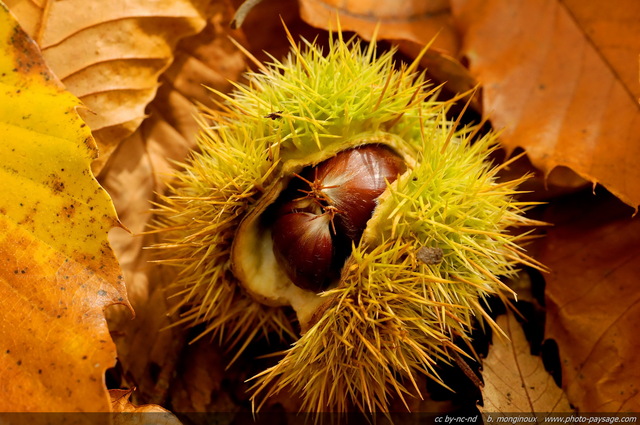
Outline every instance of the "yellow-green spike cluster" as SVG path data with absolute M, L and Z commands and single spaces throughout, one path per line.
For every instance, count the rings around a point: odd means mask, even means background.
M 534 260 L 528 259 L 516 244 L 518 237 L 507 232 L 507 227 L 534 224 L 521 216 L 523 205 L 510 199 L 523 179 L 501 183 L 495 181 L 498 168 L 490 168 L 485 159 L 495 146 L 492 135 L 472 143 L 463 132 L 449 141 L 450 123 L 442 118 L 431 134 L 425 134 L 425 143 L 414 168 L 389 187 L 368 225 L 364 243 L 356 247 L 344 268 L 340 286 L 323 294 L 328 300 L 321 318 L 284 354 L 283 360 L 257 377 L 256 399 L 265 398 L 285 388 L 295 394 L 302 394 L 303 411 L 318 412 L 327 409 L 344 413 L 352 404 L 362 411 L 387 411 L 390 395 L 405 400 L 406 396 L 421 397 L 416 382 L 417 375 L 423 374 L 439 381 L 436 361 L 450 362 L 455 351 L 465 355 L 452 341 L 453 337 L 469 341 L 475 318 L 486 315 L 480 301 L 490 295 L 502 296 L 509 289 L 497 277 L 513 275 L 517 263 L 527 263 L 538 268 Z M 419 251 L 426 247 L 442 250 L 442 261 L 431 264 L 420 259 Z
M 157 204 L 155 230 L 161 233 L 163 242 L 154 247 L 164 250 L 161 263 L 174 267 L 179 271 L 171 286 L 172 296 L 181 299 L 175 308 L 180 311 L 180 320 L 175 324 L 206 325 L 206 329 L 200 336 L 211 334 L 230 347 L 240 345 L 243 349 L 253 338 L 273 332 L 294 336 L 291 320 L 282 309 L 268 307 L 255 302 L 244 294 L 230 270 L 230 252 L 236 230 L 243 216 L 259 193 L 258 184 L 266 171 L 255 163 L 248 164 L 245 155 L 257 155 L 263 165 L 268 162 L 264 152 L 250 152 L 249 148 L 235 138 L 225 139 L 225 133 L 208 128 L 203 130 L 199 140 L 201 151 L 193 154 L 191 159 L 176 176 L 168 191 L 169 195 L 163 196 Z
M 232 252 L 259 256 L 259 247 L 248 247 L 243 251 L 234 246 L 239 230 L 255 228 L 242 223 L 259 215 L 300 168 L 317 164 L 341 151 L 369 141 L 387 144 L 403 157 L 410 168 L 383 193 L 360 242 L 345 263 L 340 280 L 326 293 L 309 295 L 319 300 L 312 319 L 300 324 L 305 331 L 279 363 L 258 376 L 254 387 L 257 401 L 288 387 L 302 396 L 305 411 L 387 411 L 389 397 L 420 396 L 416 375 L 437 377 L 436 360 L 449 361 L 456 350 L 453 339 L 468 340 L 475 319 L 486 316 L 481 305 L 486 296 L 508 292 L 497 276 L 510 276 L 518 264 L 538 265 L 517 247 L 518 238 L 507 231 L 509 227 L 535 224 L 521 215 L 528 205 L 512 200 L 520 180 L 498 183 L 495 169 L 486 162 L 496 143 L 491 135 L 472 142 L 472 129 L 459 130 L 444 116 L 451 103 L 438 102 L 420 74 L 415 73 L 418 64 L 396 67 L 392 51 L 378 55 L 374 44 L 367 46 L 337 37 L 325 53 L 306 40 L 304 50 L 294 44 L 289 58 L 263 66 L 230 96 L 223 95 L 222 111 L 205 113 L 197 151 L 178 174 L 170 192 L 158 203 L 156 227 L 163 235 L 164 262 L 179 269 L 173 286 L 181 297 L 182 323 L 207 323 L 207 331 L 244 346 L 254 337 L 272 332 L 293 334 L 290 320 L 280 307 L 282 296 L 250 298 L 254 291 L 236 277 Z M 441 261 L 424 261 L 419 253 L 426 248 L 442 253 Z

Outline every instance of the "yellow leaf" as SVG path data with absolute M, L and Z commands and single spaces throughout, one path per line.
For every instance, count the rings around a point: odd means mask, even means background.
M 101 154 L 94 166 L 95 171 L 100 170 L 108 157 L 121 141 L 135 131 L 146 116 L 145 109 L 156 93 L 159 75 L 168 67 L 173 58 L 173 49 L 180 38 L 200 31 L 204 26 L 203 10 L 208 6 L 208 0 L 162 0 L 158 1 L 130 0 L 95 1 L 75 0 L 36 2 L 15 0 L 7 0 L 7 5 L 17 17 L 20 23 L 39 45 L 47 62 L 69 90 L 89 108 L 79 113 L 92 130 Z
M 109 397 L 103 382 L 105 369 L 114 366 L 116 353 L 106 325 L 103 309 L 113 303 L 128 303 L 119 266 L 107 240 L 107 231 L 119 223 L 109 197 L 92 175 L 90 165 L 97 152 L 91 133 L 75 111 L 81 103 L 64 89 L 45 63 L 36 45 L 21 29 L 6 9 L 0 5 L 0 132 L 2 139 L 0 150 L 0 309 L 2 316 L 0 325 L 0 411 L 110 411 Z

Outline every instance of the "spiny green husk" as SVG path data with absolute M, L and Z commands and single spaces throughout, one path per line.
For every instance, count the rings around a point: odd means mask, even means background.
M 495 136 L 488 135 L 472 142 L 473 129 L 458 129 L 445 115 L 451 103 L 436 101 L 423 76 L 415 73 L 416 63 L 396 69 L 390 51 L 377 56 L 374 43 L 364 48 L 356 41 L 345 42 L 339 34 L 325 54 L 306 40 L 304 51 L 294 44 L 290 56 L 248 75 L 248 85 L 236 85 L 237 90 L 230 96 L 223 95 L 222 111 L 204 113 L 197 151 L 178 174 L 170 192 L 158 202 L 156 229 L 164 235 L 165 263 L 176 266 L 179 274 L 172 287 L 183 298 L 179 306 L 184 310 L 181 322 L 207 323 L 207 331 L 245 347 L 253 337 L 271 332 L 293 334 L 290 320 L 281 308 L 264 306 L 246 295 L 247 283 L 238 281 L 238 255 L 255 256 L 258 249 L 237 243 L 252 226 L 244 225 L 258 216 L 297 169 L 318 163 L 345 149 L 373 141 L 389 145 L 405 159 L 410 169 L 390 185 L 382 195 L 360 243 L 353 250 L 342 271 L 341 280 L 325 293 L 308 296 L 318 299 L 315 315 L 301 323 L 304 333 L 285 353 L 281 361 L 256 377 L 254 402 L 287 388 L 302 396 L 304 411 L 348 411 L 352 406 L 361 411 L 387 411 L 390 396 L 421 396 L 415 378 L 418 373 L 438 379 L 436 361 L 448 362 L 457 348 L 452 339 L 467 341 L 475 320 L 484 318 L 493 327 L 481 304 L 488 295 L 503 296 L 509 290 L 497 277 L 513 275 L 518 264 L 538 265 L 517 246 L 520 238 L 506 231 L 510 227 L 536 224 L 521 215 L 529 205 L 513 201 L 520 180 L 497 183 L 497 169 L 486 161 L 495 146 Z M 442 249 L 442 261 L 433 265 L 422 262 L 416 254 L 423 247 Z M 284 303 L 274 295 L 273 306 Z
M 520 181 L 495 184 L 496 168 L 491 169 L 483 160 L 492 147 L 492 136 L 486 137 L 472 145 L 462 136 L 440 153 L 441 144 L 446 141 L 447 123 L 443 121 L 441 125 L 442 136 L 430 139 L 437 144 L 420 155 L 415 168 L 391 185 L 367 229 L 366 242 L 357 246 L 344 268 L 340 285 L 324 294 L 328 305 L 315 325 L 298 340 L 279 363 L 258 376 L 259 380 L 254 389 L 264 398 L 287 387 L 293 394 L 303 394 L 303 411 L 317 412 L 327 409 L 343 412 L 352 404 L 362 411 L 388 411 L 388 396 L 394 394 L 404 400 L 406 396 L 421 396 L 414 377 L 421 373 L 438 380 L 436 360 L 449 362 L 454 351 L 463 352 L 451 342 L 454 337 L 467 341 L 476 316 L 486 316 L 481 301 L 489 295 L 502 296 L 509 289 L 496 277 L 513 275 L 517 261 L 537 266 L 536 262 L 522 255 L 516 243 L 518 238 L 506 232 L 506 227 L 531 224 L 520 215 L 522 205 L 509 199 Z M 422 247 L 437 247 L 443 251 L 443 261 L 438 264 L 424 264 L 415 254 Z

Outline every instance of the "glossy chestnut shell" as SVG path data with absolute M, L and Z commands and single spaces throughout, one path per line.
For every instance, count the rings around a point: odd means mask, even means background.
M 293 283 L 298 287 L 316 292 L 323 291 L 339 276 L 339 272 L 350 252 L 353 243 L 357 245 L 377 204 L 377 199 L 398 176 L 406 170 L 406 165 L 401 157 L 388 147 L 381 145 L 365 145 L 343 151 L 315 166 L 305 167 L 291 182 L 276 202 L 272 230 L 273 248 L 276 259 Z

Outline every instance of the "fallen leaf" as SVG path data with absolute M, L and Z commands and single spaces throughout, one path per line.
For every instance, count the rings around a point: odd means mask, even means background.
M 224 349 L 214 342 L 204 339 L 190 345 L 183 351 L 179 367 L 180 373 L 171 385 L 171 394 L 172 406 L 179 412 L 220 412 L 235 413 L 240 411 L 240 406 L 236 405 L 234 394 L 236 388 L 229 388 L 233 385 L 242 387 L 241 395 L 248 401 L 247 386 L 244 382 L 251 376 L 246 375 L 227 383 L 223 389 L 223 380 L 225 376 L 225 367 L 228 360 L 223 357 Z M 249 411 L 245 404 L 244 412 L 249 414 Z
M 545 371 L 541 357 L 531 355 L 529 344 L 520 325 L 517 321 L 513 313 L 510 312 L 497 318 L 497 323 L 509 339 L 499 336 L 494 337 L 494 343 L 490 348 L 488 356 L 483 362 L 483 377 L 485 385 L 482 391 L 484 406 L 479 409 L 484 413 L 527 413 L 531 414 L 542 413 L 564 413 L 573 411 L 570 406 L 565 394 L 555 383 L 551 375 Z
M 129 297 L 136 311 L 136 319 L 131 321 L 125 310 L 109 310 L 109 326 L 116 334 L 115 339 L 121 364 L 130 384 L 138 387 L 133 397 L 143 401 L 160 404 L 166 402 L 170 384 L 175 374 L 175 369 L 188 338 L 186 326 L 178 326 L 167 329 L 176 318 L 167 316 L 175 303 L 168 298 L 166 287 L 171 280 L 171 270 L 152 263 L 155 253 L 142 248 L 156 243 L 154 235 L 141 235 L 147 228 L 156 194 L 162 192 L 176 164 L 171 161 L 183 161 L 195 143 L 198 127 L 194 117 L 197 111 L 196 102 L 213 106 L 212 100 L 213 95 L 204 85 L 225 92 L 246 68 L 244 56 L 227 37 L 239 35 L 227 28 L 233 12 L 226 2 L 216 2 L 212 7 L 204 30 L 179 42 L 174 52 L 175 60 L 160 78 L 161 85 L 154 100 L 148 107 L 149 115 L 135 133 L 123 141 L 102 173 L 102 182 L 113 198 L 120 217 L 131 233 L 116 229 L 109 235 L 126 277 Z
M 197 102 L 213 108 L 214 94 L 204 86 L 226 93 L 232 88 L 231 81 L 239 81 L 241 72 L 247 69 L 245 56 L 228 38 L 240 40 L 255 56 L 267 58 L 261 48 L 274 47 L 288 53 L 289 45 L 276 9 L 272 8 L 274 0 L 259 6 L 256 14 L 248 18 L 242 31 L 230 31 L 228 24 L 234 11 L 227 2 L 215 2 L 206 28 L 198 34 L 181 40 L 177 45 L 174 62 L 160 78 L 161 83 L 155 99 L 148 107 L 149 115 L 138 130 L 121 144 L 102 173 L 101 180 L 113 198 L 121 220 L 133 234 L 115 228 L 109 235 L 126 277 L 129 297 L 136 311 L 136 319 L 131 321 L 126 311 L 110 309 L 108 318 L 118 349 L 118 354 L 127 384 L 138 388 L 132 396 L 136 401 L 160 404 L 171 403 L 185 411 L 204 406 L 199 398 L 215 392 L 222 378 L 189 380 L 185 371 L 177 373 L 187 342 L 199 334 L 189 333 L 188 324 L 167 328 L 176 318 L 167 316 L 174 305 L 174 299 L 167 299 L 166 285 L 171 281 L 171 269 L 149 262 L 154 259 L 154 253 L 141 247 L 155 244 L 155 235 L 140 236 L 152 216 L 150 210 L 157 193 L 162 193 L 176 165 L 173 161 L 184 161 L 195 141 L 199 128 L 194 118 Z M 296 36 L 302 31 L 308 34 L 316 30 L 303 23 L 295 11 L 295 0 L 278 1 L 284 12 L 283 18 L 289 28 Z M 208 351 L 205 347 L 218 347 L 217 342 L 206 339 L 204 343 L 188 346 L 189 354 L 195 349 Z M 211 365 L 212 370 L 226 366 L 231 358 L 226 358 L 221 365 Z M 272 33 L 279 30 L 278 38 Z
M 471 70 L 483 86 L 484 111 L 490 118 L 495 128 L 502 129 L 501 142 L 510 152 L 519 146 L 526 150 L 533 164 L 547 175 L 556 167 L 565 166 L 590 182 L 600 183 L 626 203 L 635 207 L 640 204 L 640 170 L 635 161 L 640 155 L 640 86 L 638 82 L 638 53 L 640 49 L 640 3 L 634 0 L 626 0 L 606 5 L 598 1 L 526 0 L 516 2 L 505 0 L 452 0 L 452 10 L 464 34 L 463 52 L 469 58 Z
M 366 40 L 371 40 L 378 24 L 377 40 L 390 40 L 400 52 L 408 56 L 411 60 L 421 55 L 420 65 L 426 70 L 428 78 L 436 84 L 444 83 L 444 97 L 451 97 L 474 88 L 477 83 L 466 68 L 457 59 L 460 47 L 460 40 L 454 25 L 448 0 L 440 0 L 425 2 L 398 2 L 394 0 L 373 1 L 367 0 L 344 2 L 336 0 L 299 0 L 301 17 L 311 25 L 327 30 L 337 30 L 337 18 L 343 31 L 353 31 Z M 473 109 L 480 110 L 479 102 L 472 98 L 471 105 Z M 426 44 L 431 46 L 426 52 L 422 52 Z
M 319 45 L 328 46 L 328 34 L 308 24 L 300 18 L 298 0 L 264 0 L 252 7 L 245 19 L 238 40 L 262 63 L 271 62 L 271 56 L 282 59 L 290 52 L 291 46 L 286 33 L 285 26 L 297 41 L 303 38 L 307 40 L 315 40 Z M 237 7 L 242 3 L 242 0 L 232 0 Z M 251 67 L 253 65 L 250 61 L 247 66 Z
M 430 49 L 421 56 L 420 65 L 425 69 L 428 79 L 432 80 L 433 85 L 443 83 L 443 91 L 442 95 L 452 98 L 460 93 L 471 92 L 477 86 L 477 82 L 466 67 L 464 67 L 455 57 L 437 50 Z M 419 56 L 424 46 L 416 43 L 405 41 L 397 42 L 399 51 L 413 59 Z M 481 112 L 481 106 L 478 95 L 470 99 L 470 107 L 476 111 Z M 466 98 L 458 102 L 464 105 L 468 98 Z
M 173 58 L 172 50 L 181 38 L 198 32 L 205 26 L 204 11 L 208 5 L 209 0 L 167 0 L 150 2 L 142 0 L 116 0 L 105 2 L 75 0 L 39 2 L 15 0 L 7 0 L 7 5 L 42 49 L 44 57 L 68 89 L 82 100 L 89 109 L 81 112 L 81 116 L 91 128 L 101 154 L 94 166 L 96 172 L 100 170 L 118 144 L 137 129 L 145 117 L 145 107 L 155 96 L 158 84 L 158 77 L 169 65 Z
M 140 425 L 144 423 L 152 423 L 155 425 L 182 425 L 175 415 L 163 408 L 157 405 L 147 405 L 135 406 L 129 401 L 133 390 L 115 390 L 108 390 L 112 400 L 113 418 L 113 425 Z
M 0 149 L 2 159 L 0 185 L 0 308 L 2 319 L 0 327 L 0 411 L 94 412 L 111 410 L 104 382 L 104 371 L 115 364 L 115 347 L 109 335 L 103 311 L 111 303 L 127 303 L 121 271 L 107 239 L 108 229 L 119 225 L 113 205 L 108 196 L 91 174 L 90 163 L 98 155 L 90 131 L 75 110 L 81 105 L 77 98 L 67 92 L 45 63 L 36 45 L 21 29 L 5 8 L 0 4 L 0 116 L 0 131 L 3 140 Z
M 545 277 L 547 313 L 545 336 L 558 344 L 562 369 L 563 386 L 572 404 L 586 412 L 640 412 L 640 358 L 637 354 L 640 347 L 638 338 L 640 322 L 640 294 L 638 290 L 638 277 L 640 273 L 640 218 L 631 218 L 632 210 L 611 196 L 601 195 L 595 198 L 589 193 L 582 196 L 570 197 L 550 208 L 545 219 L 555 224 L 549 231 L 538 259 L 553 271 Z
M 364 39 L 371 40 L 376 27 L 379 23 L 378 40 L 407 40 L 424 46 L 434 40 L 433 47 L 455 56 L 459 49 L 459 40 L 452 22 L 450 6 L 448 0 L 440 0 L 416 2 L 412 1 L 402 2 L 395 0 L 366 0 L 356 1 L 324 0 L 299 0 L 301 17 L 311 25 L 324 29 L 336 29 L 337 17 L 343 31 L 354 31 Z

